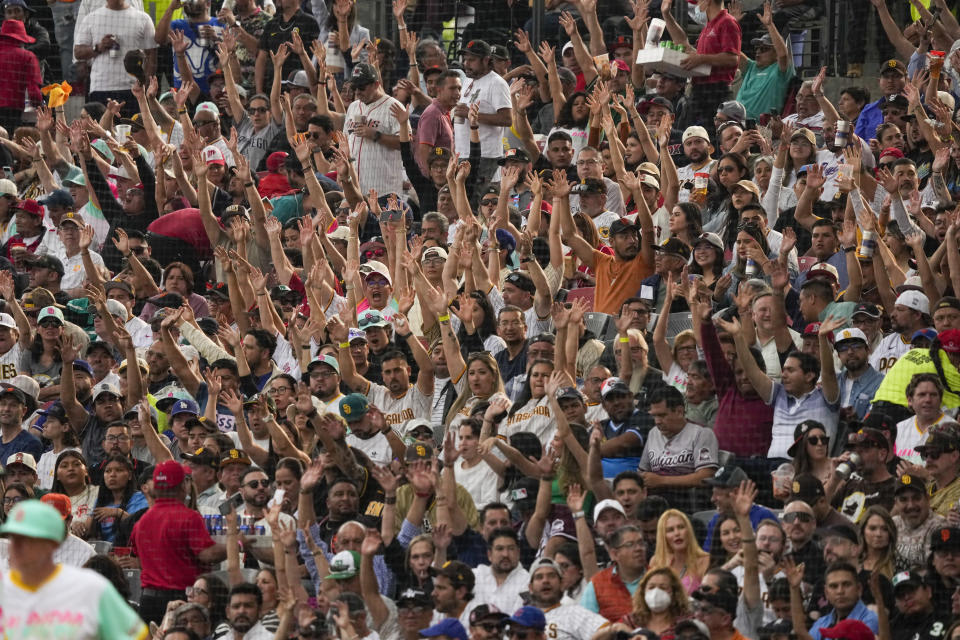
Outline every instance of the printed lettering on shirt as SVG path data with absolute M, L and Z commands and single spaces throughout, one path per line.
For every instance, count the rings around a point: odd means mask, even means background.
M 538 406 L 533 408 L 533 410 L 529 412 L 518 412 L 508 419 L 508 425 L 531 419 L 535 415 L 541 415 L 546 417 L 550 417 L 549 407 L 545 406 Z
M 377 518 L 381 517 L 384 506 L 383 502 L 372 501 L 368 503 L 368 504 L 364 515 L 373 517 Z
M 899 358 L 897 357 L 891 356 L 889 357 L 884 357 L 879 359 L 876 368 L 878 372 L 883 373 L 892 368 Z
M 236 431 L 236 419 L 234 415 L 217 412 L 217 425 L 219 430 L 224 433 Z
M 390 426 L 403 423 L 414 418 L 414 414 L 412 408 L 405 408 L 400 411 L 401 412 L 385 414 L 386 423 Z

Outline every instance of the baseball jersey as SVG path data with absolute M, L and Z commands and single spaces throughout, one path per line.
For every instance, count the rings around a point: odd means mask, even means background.
M 0 380 L 6 381 L 18 375 L 20 362 L 22 351 L 19 342 L 15 342 L 12 348 L 0 356 Z
M 608 624 L 608 620 L 602 616 L 589 610 L 578 604 L 561 604 L 543 611 L 546 621 L 546 636 L 552 640 L 581 640 L 585 638 L 591 638 L 602 627 Z
M 369 105 L 357 100 L 351 103 L 347 110 L 344 126 L 344 132 L 347 137 L 351 154 L 355 161 L 356 170 L 359 177 L 359 187 L 364 194 L 373 188 L 381 195 L 401 192 L 404 175 L 399 149 L 391 149 L 370 139 L 357 136 L 354 132 L 359 124 L 365 122 L 383 134 L 394 135 L 399 134 L 399 124 L 391 113 L 391 105 L 400 103 L 390 96 L 384 95 Z
M 915 465 L 923 465 L 924 463 L 916 449 L 919 446 L 926 442 L 930 428 L 944 422 L 953 422 L 952 418 L 942 413 L 935 422 L 924 430 L 919 429 L 915 415 L 898 423 L 896 432 L 895 449 L 895 455 Z
M 881 374 L 886 374 L 901 356 L 911 349 L 911 344 L 904 340 L 900 333 L 893 333 L 884 337 L 869 356 L 869 364 Z
M 4 575 L 2 596 L 0 596 L 0 624 L 7 640 L 33 638 L 81 640 L 106 638 L 119 639 L 146 639 L 149 635 L 147 627 L 107 579 L 94 571 L 60 564 L 46 581 L 36 589 L 23 585 L 16 570 L 11 570 Z
M 405 425 L 410 420 L 416 418 L 429 418 L 431 411 L 430 403 L 433 397 L 423 394 L 415 384 L 411 385 L 404 394 L 395 398 L 386 387 L 375 383 L 371 383 L 365 395 L 372 405 L 376 406 L 383 414 L 388 425 L 395 428 L 402 433 Z
M 499 429 L 499 435 L 507 438 L 519 432 L 530 432 L 535 434 L 544 446 L 548 445 L 556 431 L 556 422 L 553 416 L 548 397 L 544 396 L 538 399 L 532 398 L 522 407 L 507 419 L 507 424 Z
M 649 431 L 639 466 L 639 471 L 650 471 L 659 475 L 670 476 L 687 475 L 704 468 L 719 466 L 717 438 L 711 429 L 688 422 L 683 429 L 672 437 L 668 437 L 658 428 Z
M 461 102 L 468 105 L 478 104 L 480 114 L 494 114 L 501 109 L 512 107 L 509 87 L 506 81 L 492 70 L 482 77 L 470 80 L 464 85 L 461 96 Z M 481 155 L 485 158 L 499 158 L 503 156 L 503 139 L 505 127 L 481 124 L 478 131 L 481 145 Z M 454 139 L 457 152 L 463 157 L 468 157 L 470 150 L 470 129 L 468 120 L 464 118 L 464 122 L 454 123 Z
M 695 177 L 695 173 L 711 173 L 713 169 L 714 165 L 717 161 L 712 159 L 700 169 L 694 169 L 692 165 L 677 168 L 678 179 L 681 186 L 678 195 L 678 202 L 688 202 L 691 190 L 683 184 L 688 182 L 692 185 Z M 669 236 L 669 230 L 665 228 L 663 231 L 664 237 Z
M 65 273 L 61 281 L 61 288 L 65 291 L 82 287 L 87 275 L 83 263 L 81 254 L 78 253 L 73 256 L 67 257 L 63 263 Z M 94 265 L 103 267 L 104 263 L 102 257 L 94 251 L 90 251 L 90 257 Z
M 592 220 L 597 229 L 600 240 L 605 244 L 609 245 L 610 241 L 609 235 L 610 226 L 621 218 L 619 215 L 612 211 L 606 210 L 591 219 Z

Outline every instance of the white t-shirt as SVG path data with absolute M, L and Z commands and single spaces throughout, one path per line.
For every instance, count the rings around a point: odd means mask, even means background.
M 125 324 L 125 328 L 130 334 L 136 348 L 148 349 L 154 342 L 152 329 L 149 323 L 136 316 L 132 316 Z
M 612 224 L 620 219 L 619 215 L 612 211 L 606 210 L 591 219 L 597 229 L 600 241 L 607 245 L 610 245 L 610 228 Z
M 362 439 L 350 432 L 346 437 L 346 443 L 350 446 L 362 451 L 375 463 L 379 465 L 388 465 L 392 460 L 392 451 L 388 440 L 384 434 L 378 433 L 370 439 Z
M 134 639 L 147 637 L 149 631 L 137 614 L 123 599 L 111 583 L 95 571 L 60 564 L 46 581 L 36 589 L 24 586 L 16 571 L 5 572 L 3 580 L 3 592 L 0 598 L 0 624 L 4 631 L 4 637 L 11 640 L 34 638 L 69 638 L 73 640 L 91 640 L 103 638 Z
M 154 23 L 143 10 L 128 6 L 121 10 L 113 10 L 105 6 L 89 14 L 76 26 L 74 45 L 97 46 L 105 35 L 110 34 L 114 36 L 120 48 L 116 56 L 107 51 L 96 56 L 91 60 L 90 83 L 90 91 L 129 91 L 133 80 L 125 70 L 123 64 L 125 55 L 130 51 L 138 49 L 148 51 L 156 48 Z
M 400 103 L 390 96 L 384 95 L 369 105 L 357 100 L 349 104 L 344 124 L 344 132 L 347 137 L 351 154 L 354 159 L 359 181 L 359 187 L 364 194 L 375 188 L 379 194 L 400 193 L 403 185 L 404 173 L 399 149 L 391 149 L 368 138 L 360 137 L 354 134 L 356 127 L 365 119 L 368 124 L 384 134 L 396 136 L 399 132 L 399 124 L 390 111 L 391 105 Z
M 462 456 L 454 463 L 454 472 L 456 483 L 464 487 L 473 498 L 477 510 L 481 510 L 487 503 L 497 501 L 499 496 L 497 489 L 499 482 L 499 477 L 487 463 L 486 461 L 482 460 L 471 468 L 464 468 Z
M 502 425 L 498 434 L 507 438 L 512 435 L 521 432 L 530 432 L 535 434 L 544 446 L 550 443 L 556 431 L 556 421 L 553 416 L 548 397 L 544 396 L 539 399 L 531 399 L 521 408 L 507 419 L 506 425 Z
M 901 356 L 911 349 L 910 343 L 904 340 L 900 333 L 894 332 L 884 337 L 879 344 L 870 355 L 868 360 L 869 364 L 881 374 L 886 374 L 894 365 Z
M 464 86 L 461 95 L 461 103 L 469 105 L 478 104 L 480 114 L 493 115 L 501 109 L 512 107 L 508 83 L 500 76 L 492 70 L 483 77 L 469 80 Z M 503 147 L 504 127 L 480 124 L 478 130 L 481 146 L 481 155 L 485 158 L 499 158 L 503 156 Z M 465 118 L 463 123 L 454 123 L 454 134 L 456 151 L 464 158 L 469 157 L 470 147 L 470 132 L 469 123 Z

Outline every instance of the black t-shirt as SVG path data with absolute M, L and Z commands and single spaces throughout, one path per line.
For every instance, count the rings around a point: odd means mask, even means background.
M 890 628 L 892 640 L 939 640 L 943 639 L 951 623 L 949 614 L 932 611 L 926 614 L 912 615 L 895 615 L 891 621 Z
M 281 44 L 291 42 L 293 30 L 298 28 L 300 37 L 304 43 L 312 42 L 319 37 L 319 27 L 315 19 L 299 9 L 288 23 L 283 20 L 282 12 L 278 12 L 276 16 L 265 25 L 259 44 L 260 50 L 270 52 L 277 51 Z M 282 75 L 285 80 L 291 72 L 300 69 L 301 64 L 298 56 L 290 55 L 282 68 Z M 268 58 L 268 63 L 265 67 L 264 88 L 268 90 L 272 81 L 273 68 Z
M 872 483 L 860 478 L 848 480 L 836 493 L 833 502 L 833 506 L 853 521 L 857 521 L 862 513 L 871 506 L 877 504 L 884 506 L 888 511 L 892 511 L 894 502 L 895 478 L 892 476 L 879 483 Z

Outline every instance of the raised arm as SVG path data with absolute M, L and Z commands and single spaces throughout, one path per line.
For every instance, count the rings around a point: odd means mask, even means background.
M 750 352 L 743 333 L 739 320 L 735 318 L 728 321 L 716 317 L 715 323 L 734 337 L 736 346 L 738 359 L 753 387 L 761 398 L 766 402 L 770 401 L 773 389 L 773 382 L 757 364 Z

